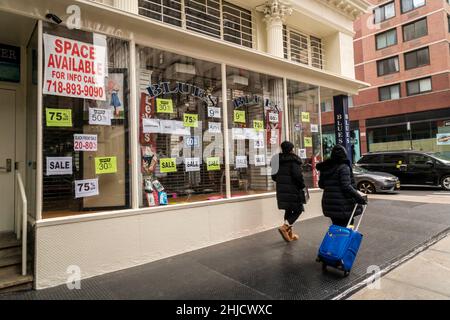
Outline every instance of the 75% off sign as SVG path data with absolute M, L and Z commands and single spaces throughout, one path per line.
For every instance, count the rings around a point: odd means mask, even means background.
M 94 196 L 99 194 L 98 183 L 98 178 L 94 179 L 76 180 L 75 181 L 75 198 L 82 198 L 87 197 Z

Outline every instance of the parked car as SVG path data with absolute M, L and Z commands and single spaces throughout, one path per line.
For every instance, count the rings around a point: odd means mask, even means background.
M 381 192 L 394 192 L 400 188 L 400 183 L 399 179 L 395 176 L 388 173 L 378 172 L 371 172 L 357 165 L 353 165 L 353 171 L 355 180 L 358 190 L 362 192 L 367 194 L 371 194 Z
M 450 155 L 443 153 L 429 153 L 417 151 L 391 151 L 389 152 L 375 152 L 366 154 L 358 161 L 358 165 L 370 171 L 384 172 L 389 173 L 398 177 L 402 186 L 430 186 L 441 187 L 450 192 Z

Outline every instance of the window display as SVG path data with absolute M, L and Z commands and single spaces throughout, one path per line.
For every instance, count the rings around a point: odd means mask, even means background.
M 274 184 L 271 178 L 270 162 L 273 155 L 277 153 L 283 138 L 283 79 L 232 67 L 227 67 L 227 95 L 229 134 L 230 174 L 232 196 L 235 196 L 266 192 L 274 190 Z
M 72 215 L 86 212 L 128 208 L 130 203 L 129 183 L 128 128 L 128 101 L 129 95 L 128 80 L 129 48 L 127 42 L 97 34 L 70 29 L 51 24 L 44 24 L 43 42 L 44 46 L 43 116 L 43 158 L 44 162 L 43 185 L 43 218 Z
M 287 80 L 288 105 L 290 126 L 290 139 L 294 145 L 294 150 L 299 157 L 303 160 L 303 174 L 307 187 L 318 187 L 318 175 L 315 167 L 317 163 L 321 161 L 321 140 L 320 133 L 319 94 L 318 87 L 294 81 Z
M 147 207 L 224 198 L 226 190 L 225 181 L 222 117 L 222 86 L 220 65 L 152 48 L 137 46 L 137 63 L 140 110 L 139 116 L 141 168 L 140 181 L 141 186 L 140 191 L 141 207 Z

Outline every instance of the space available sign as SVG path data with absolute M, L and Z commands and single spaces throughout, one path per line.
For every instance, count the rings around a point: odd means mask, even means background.
M 46 174 L 47 176 L 52 175 L 72 175 L 73 171 L 72 170 L 72 157 L 47 157 L 46 160 Z
M 43 34 L 45 58 L 44 73 L 43 93 L 53 95 L 82 98 L 106 101 L 105 87 L 106 65 L 106 47 L 47 34 Z

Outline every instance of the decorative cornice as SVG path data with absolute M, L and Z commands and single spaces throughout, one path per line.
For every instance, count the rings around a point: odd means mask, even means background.
M 345 15 L 353 20 L 357 19 L 360 15 L 364 14 L 368 11 L 371 6 L 371 4 L 365 0 L 318 0 L 321 2 Z

